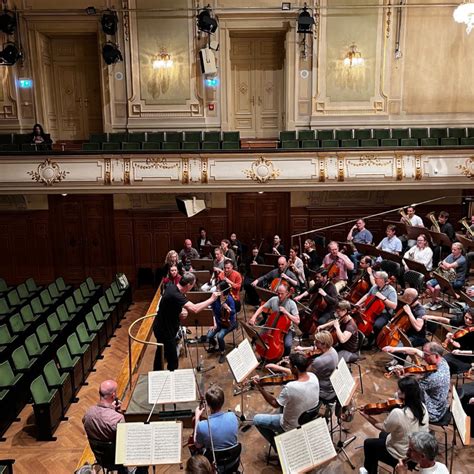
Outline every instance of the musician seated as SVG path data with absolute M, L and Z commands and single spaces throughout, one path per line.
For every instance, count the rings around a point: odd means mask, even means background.
M 445 465 L 435 460 L 438 455 L 438 442 L 434 434 L 427 432 L 415 432 L 410 435 L 407 456 L 407 460 L 400 460 L 395 469 L 396 474 L 408 474 L 408 465 L 411 461 L 419 466 L 415 469 L 421 474 L 448 474 L 449 472 Z
M 221 246 L 225 259 L 229 259 L 233 262 L 234 268 L 237 264 L 236 255 L 232 249 L 230 247 L 230 241 L 227 239 L 223 239 L 221 242 Z
M 378 422 L 376 418 L 363 410 L 359 412 L 376 428 L 380 430 L 379 437 L 364 439 L 364 468 L 360 469 L 360 473 L 371 474 L 377 474 L 379 461 L 394 467 L 402 460 L 406 458 L 409 445 L 409 434 L 420 431 L 429 432 L 429 418 L 427 409 L 422 400 L 422 393 L 418 382 L 410 377 L 405 377 L 398 380 L 397 399 L 403 403 L 403 408 L 394 408 L 389 414 L 383 423 Z M 371 404 L 369 404 L 368 412 Z
M 255 376 L 252 380 L 266 401 L 275 409 L 283 409 L 283 413 L 267 414 L 257 414 L 254 416 L 253 423 L 259 431 L 271 444 L 275 449 L 274 436 L 298 427 L 298 420 L 300 415 L 306 411 L 316 407 L 319 402 L 319 385 L 317 377 L 313 373 L 307 372 L 307 359 L 302 353 L 292 353 L 289 357 L 290 371 L 295 376 L 296 380 L 285 385 L 277 398 L 265 390 L 259 382 L 259 377 Z
M 284 338 L 284 356 L 289 355 L 291 351 L 294 335 L 295 334 L 294 325 L 297 325 L 301 322 L 296 304 L 290 297 L 288 289 L 285 285 L 281 284 L 277 289 L 277 295 L 269 299 L 266 303 L 259 307 L 249 321 L 248 321 L 250 325 L 255 325 L 257 319 L 264 310 L 266 310 L 270 313 L 278 312 L 291 320 L 291 325 L 290 329 Z
M 383 251 L 397 254 L 398 255 L 402 252 L 402 244 L 400 239 L 396 235 L 396 228 L 394 224 L 389 224 L 386 229 L 386 237 L 378 244 L 376 248 Z M 380 256 L 377 260 L 381 260 Z
M 377 315 L 373 325 L 373 331 L 375 337 L 379 333 L 383 326 L 387 323 L 397 306 L 397 295 L 396 291 L 389 283 L 389 277 L 387 273 L 382 271 L 378 271 L 373 274 L 375 283 L 371 288 L 368 293 L 361 298 L 356 304 L 356 306 L 364 306 L 369 298 L 373 297 L 377 298 L 384 303 L 384 308 L 381 313 Z M 369 346 L 374 338 L 372 335 L 369 341 Z
M 346 239 L 349 242 L 355 243 L 372 244 L 373 238 L 372 234 L 365 226 L 365 221 L 362 219 L 358 219 L 353 227 L 350 229 Z M 352 261 L 357 268 L 357 266 L 362 254 L 356 250 L 350 256 L 351 261 Z
M 203 254 L 204 248 L 206 246 L 212 245 L 210 238 L 207 234 L 207 232 L 205 228 L 201 227 L 199 230 L 199 235 L 196 240 L 196 248 L 202 258 L 207 256 Z
M 237 235 L 233 232 L 230 236 L 230 247 L 234 252 L 236 256 L 239 263 L 242 256 L 243 251 L 242 247 L 242 243 L 237 239 Z
M 471 439 L 474 438 L 474 382 L 470 382 L 462 385 L 461 389 L 462 393 L 461 403 L 466 414 L 471 418 L 470 422 L 471 428 Z
M 427 271 L 432 271 L 433 252 L 429 246 L 427 238 L 424 234 L 420 234 L 417 238 L 416 245 L 411 248 L 404 254 L 403 258 L 415 261 L 424 265 Z M 409 270 L 409 269 L 405 262 L 404 263 L 405 270 Z
M 452 352 L 445 353 L 444 357 L 449 366 L 451 374 L 457 374 L 467 372 L 471 367 L 474 362 L 474 308 L 467 308 L 463 315 L 458 316 L 451 319 L 439 316 L 429 315 L 423 316 L 427 320 L 438 321 L 451 326 L 451 332 L 448 332 L 442 345 Z M 456 330 L 457 327 L 461 331 Z
M 298 256 L 299 248 L 296 244 L 290 248 L 288 261 L 290 270 L 294 273 L 297 278 L 299 285 L 300 290 L 306 286 L 306 281 L 303 262 Z
M 280 257 L 278 260 L 278 268 L 272 270 L 266 274 L 256 279 L 252 282 L 252 286 L 260 286 L 265 288 L 269 287 L 271 283 L 275 280 L 280 281 L 287 284 L 294 288 L 298 287 L 298 281 L 296 275 L 289 269 L 286 257 Z
M 195 473 L 204 474 L 214 474 L 215 471 L 209 460 L 203 455 L 199 454 L 196 454 L 187 459 L 185 470 L 184 473 L 187 474 L 197 474 Z
M 424 345 L 422 350 L 411 347 L 395 347 L 387 346 L 383 348 L 383 352 L 394 353 L 403 353 L 417 357 L 429 365 L 434 365 L 438 368 L 432 372 L 422 373 L 419 383 L 424 395 L 424 399 L 429 415 L 430 422 L 436 422 L 442 419 L 449 407 L 448 402 L 448 397 L 450 385 L 450 372 L 449 367 L 446 361 L 443 357 L 445 350 L 441 345 L 435 342 L 429 342 Z M 395 366 L 391 371 L 398 375 L 404 375 L 406 370 L 407 376 L 410 372 L 410 366 L 405 370 L 402 366 Z M 423 366 L 418 366 L 413 364 L 414 369 L 419 368 L 423 369 Z
M 285 254 L 285 249 L 280 237 L 277 235 L 275 235 L 273 240 L 272 253 L 272 254 L 284 256 Z
M 234 412 L 221 410 L 224 404 L 224 392 L 219 385 L 213 383 L 205 393 L 205 400 L 210 411 L 208 419 L 201 420 L 203 413 L 205 413 L 205 407 L 197 407 L 195 411 L 195 424 L 194 443 L 196 448 L 200 449 L 204 448 L 206 449 L 221 450 L 233 447 L 238 444 L 238 429 L 239 425 L 238 420 Z
M 184 241 L 184 248 L 180 251 L 178 256 L 183 265 L 185 271 L 192 271 L 191 259 L 199 259 L 200 255 L 196 249 L 192 247 L 192 242 L 189 238 Z
M 164 292 L 170 284 L 177 285 L 181 279 L 181 275 L 179 273 L 177 265 L 173 265 L 171 266 L 170 266 L 168 274 L 164 277 L 162 281 L 163 291 Z
M 403 209 L 400 210 L 402 216 L 400 222 L 404 223 L 408 226 L 419 227 L 424 227 L 423 220 L 419 216 L 415 214 L 415 209 L 412 205 L 406 208 L 406 214 L 403 213 Z M 416 243 L 416 241 L 412 239 L 408 239 L 407 235 L 400 236 L 400 240 L 404 246 L 409 248 L 413 247 Z
M 334 342 L 335 340 L 335 350 L 337 351 L 339 360 L 343 358 L 348 363 L 352 362 L 358 359 L 358 349 L 359 337 L 357 325 L 349 313 L 351 306 L 349 302 L 345 301 L 340 301 L 337 305 L 335 310 L 336 318 L 323 325 L 317 327 L 317 331 L 328 330 L 333 330 L 335 333 Z
M 354 270 L 354 265 L 347 255 L 340 252 L 338 242 L 333 241 L 328 244 L 329 253 L 323 258 L 323 265 L 328 271 L 330 277 L 335 285 L 338 292 L 347 284 L 348 276 L 348 271 Z M 335 277 L 332 278 L 334 269 L 337 269 L 334 273 Z
M 438 273 L 449 281 L 450 281 L 453 289 L 458 290 L 462 288 L 465 285 L 467 272 L 467 261 L 463 254 L 464 248 L 462 244 L 458 242 L 452 243 L 451 254 L 446 257 L 440 264 L 438 268 L 434 273 Z M 431 293 L 431 302 L 424 306 L 426 309 L 437 310 L 443 306 L 438 301 L 441 292 L 441 288 L 435 277 L 426 283 L 428 293 Z
M 432 231 L 443 233 L 447 235 L 451 242 L 455 240 L 455 233 L 454 228 L 451 223 L 448 222 L 449 217 L 449 213 L 445 211 L 441 211 L 438 216 L 438 226 L 439 230 L 433 225 L 431 228 Z M 438 265 L 442 255 L 443 251 L 449 252 L 450 247 L 436 245 L 433 249 L 433 264 Z
M 235 305 L 235 310 L 237 314 L 241 308 L 240 297 L 240 293 L 242 282 L 242 277 L 238 271 L 234 270 L 234 265 L 232 261 L 228 259 L 225 259 L 224 266 L 224 271 L 219 273 L 218 278 L 219 282 L 225 282 L 230 289 L 230 294 L 233 300 Z
M 213 311 L 214 321 L 214 326 L 207 332 L 207 341 L 209 344 L 208 352 L 214 352 L 217 344 L 220 353 L 219 360 L 221 364 L 225 362 L 225 336 L 236 328 L 236 313 L 234 300 L 230 294 L 230 289 L 228 283 L 224 281 L 220 281 L 217 286 L 217 290 L 221 295 L 210 305 Z
M 179 274 L 182 276 L 184 272 L 184 267 L 183 262 L 179 260 L 178 253 L 174 250 L 169 250 L 165 258 L 164 265 L 158 269 L 157 274 L 159 280 L 156 285 L 159 285 L 164 277 L 168 275 L 170 270 L 170 267 L 174 265 L 177 266 Z
M 315 279 L 315 284 L 307 290 L 294 298 L 295 301 L 299 301 L 309 295 L 314 302 L 314 305 L 319 306 L 319 308 L 317 315 L 317 324 L 325 324 L 333 315 L 338 299 L 338 294 L 335 286 L 328 278 L 328 271 L 321 267 L 316 270 L 314 277 Z M 314 301 L 312 295 L 317 294 L 321 296 L 316 299 Z M 320 299 L 325 302 L 322 306 Z M 313 307 L 308 309 L 313 310 Z
M 224 267 L 225 259 L 223 251 L 221 247 L 216 247 L 214 250 L 215 259 L 214 257 L 213 263 L 212 276 L 210 281 L 206 283 L 201 286 L 201 290 L 207 292 L 211 291 L 215 291 L 217 280 L 220 274 L 224 272 Z
M 305 271 L 307 279 L 309 275 L 308 270 L 315 270 L 322 265 L 322 260 L 317 253 L 316 249 L 316 245 L 313 239 L 306 239 L 304 243 L 304 249 L 303 258 L 305 265 Z

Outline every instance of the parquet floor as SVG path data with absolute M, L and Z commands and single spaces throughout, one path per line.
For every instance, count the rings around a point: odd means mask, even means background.
M 144 315 L 153 296 L 153 291 L 140 291 L 134 295 L 135 304 L 131 308 L 111 344 L 104 352 L 104 359 L 96 363 L 97 371 L 88 377 L 89 385 L 81 389 L 79 403 L 72 405 L 68 413 L 69 421 L 61 423 L 56 432 L 57 442 L 37 442 L 32 434 L 31 428 L 33 412 L 29 405 L 21 412 L 21 421 L 13 424 L 6 434 L 7 441 L 0 443 L 0 458 L 16 458 L 15 473 L 24 474 L 36 474 L 51 473 L 66 474 L 74 471 L 87 443 L 81 420 L 86 408 L 96 403 L 98 385 L 104 378 L 116 378 L 128 350 L 127 329 L 133 319 Z M 382 377 L 387 357 L 383 352 L 364 352 L 365 359 L 362 363 L 364 387 L 364 394 L 356 393 L 356 404 L 360 405 L 393 396 L 397 381 Z M 245 473 L 281 473 L 276 456 L 272 456 L 270 466 L 266 464 L 267 443 L 253 427 L 247 431 L 240 433 L 239 438 L 243 446 L 242 461 Z M 226 395 L 225 408 L 241 412 L 241 398 L 232 394 L 232 377 L 227 364 L 219 364 L 215 354 L 207 354 L 199 347 L 199 354 L 203 354 L 205 367 L 216 366 L 204 374 L 205 386 L 214 381 L 224 387 Z M 357 439 L 347 447 L 348 454 L 358 470 L 363 461 L 363 442 L 365 438 L 378 436 L 378 431 L 356 412 L 353 422 L 346 425 L 349 431 L 347 435 L 343 433 L 342 439 L 355 435 Z M 461 447 L 458 439 L 454 462 L 454 473 L 467 474 L 474 472 L 474 447 Z M 244 394 L 244 413 L 249 420 L 256 413 L 270 413 L 271 409 L 257 392 L 251 391 Z M 339 456 L 329 464 L 315 471 L 326 474 L 354 473 L 349 464 Z M 145 373 L 151 368 L 155 349 L 151 347 L 146 350 L 139 372 Z M 160 473 L 174 473 L 183 472 L 180 466 L 166 466 L 155 469 Z M 186 428 L 183 433 L 183 461 L 189 457 L 188 449 L 184 445 L 191 431 Z M 182 358 L 180 362 L 180 368 L 190 367 L 190 360 Z M 190 347 L 190 356 L 196 361 L 196 347 Z M 241 340 L 240 329 L 237 336 L 237 343 Z M 276 395 L 280 389 L 274 386 L 273 390 Z M 231 335 L 226 340 L 231 341 Z

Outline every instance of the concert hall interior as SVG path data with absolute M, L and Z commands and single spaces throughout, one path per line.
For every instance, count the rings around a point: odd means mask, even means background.
M 157 472 L 241 472 L 404 473 L 416 462 L 419 472 L 473 472 L 474 352 L 474 54 L 474 2 L 458 0 L 299 0 L 290 3 L 273 0 L 143 0 L 101 1 L 3 0 L 0 15 L 0 408 L 0 472 L 85 474 L 93 462 L 127 473 L 123 465 L 115 465 L 115 450 L 128 465 L 147 449 Z M 171 430 L 161 459 L 143 439 L 133 437 L 133 427 Z M 207 448 L 208 462 L 199 457 L 210 436 L 219 448 Z M 305 468 L 288 467 L 305 456 L 312 457 Z M 220 419 L 195 425 L 196 407 L 200 416 Z M 303 430 L 318 432 L 318 447 Z M 112 435 L 103 431 L 113 421 Z M 203 462 L 202 471 L 190 465 Z

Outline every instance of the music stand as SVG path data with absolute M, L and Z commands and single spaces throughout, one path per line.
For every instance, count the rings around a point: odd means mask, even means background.
M 459 291 L 459 293 L 460 299 L 470 307 L 474 307 L 474 299 L 470 298 L 465 292 L 461 291 Z
M 344 252 L 347 256 L 349 256 L 353 254 L 355 249 L 354 245 L 356 245 L 352 242 L 345 242 L 337 241 L 338 244 L 340 249 L 345 249 Z
M 458 299 L 458 296 L 454 290 L 450 282 L 438 273 L 434 272 L 433 273 L 433 278 L 435 278 L 439 285 L 442 293 L 445 295 L 450 296 L 456 300 Z M 452 307 L 451 306 L 445 299 L 444 299 L 442 300 L 443 306 L 443 312 L 442 312 L 444 315 L 444 306 Z
M 407 226 L 407 233 L 408 239 L 412 240 L 416 240 L 420 234 L 428 235 L 430 232 L 427 228 L 415 226 Z
M 462 243 L 465 249 L 468 250 L 472 248 L 474 248 L 474 240 L 469 239 L 463 235 L 459 233 L 456 233 L 456 236 L 460 243 Z
M 257 328 L 254 327 L 242 321 L 240 321 L 240 323 L 249 337 L 251 339 L 252 343 L 258 344 L 263 347 L 266 351 L 268 350 L 268 346 L 263 340 L 260 335 Z
M 251 276 L 255 279 L 259 278 L 264 275 L 265 275 L 271 271 L 274 270 L 274 267 L 270 265 L 257 264 L 253 264 L 251 265 L 250 266 L 250 272 Z
M 211 273 L 207 270 L 202 270 L 198 271 L 191 272 L 195 275 L 198 286 L 201 286 L 206 283 L 210 281 Z
M 195 304 L 205 301 L 211 297 L 212 293 L 213 292 L 193 291 L 192 291 L 185 294 L 186 298 L 191 302 Z
M 283 255 L 278 255 L 270 253 L 265 253 L 264 256 L 264 262 L 266 265 L 270 265 L 275 268 L 276 267 L 278 266 L 278 259 Z
M 382 259 L 387 260 L 393 261 L 400 264 L 401 266 L 402 262 L 402 256 L 399 255 L 394 253 L 381 250 L 379 250 L 379 254 Z
M 431 237 L 433 244 L 437 246 L 447 247 L 450 248 L 452 244 L 451 240 L 449 238 L 446 234 L 438 232 L 432 231 L 428 231 L 428 232 Z
M 199 356 L 198 352 L 199 346 L 198 331 L 198 327 L 210 327 L 214 325 L 214 317 L 212 309 L 206 308 L 198 313 L 189 313 L 186 319 L 187 324 L 195 326 L 196 342 L 196 367 L 198 371 L 203 370 L 199 363 Z
M 412 270 L 416 271 L 424 275 L 427 280 L 430 276 L 430 271 L 427 270 L 426 266 L 422 263 L 406 258 L 403 259 L 409 269 Z
M 213 268 L 213 261 L 214 260 L 202 258 L 204 259 L 191 259 L 191 265 L 194 270 L 197 271 L 207 270 L 207 271 L 211 272 Z
M 407 233 L 407 228 L 412 226 L 407 226 L 404 222 L 387 220 L 384 220 L 383 223 L 387 225 L 394 225 L 396 228 L 396 234 L 399 235 L 406 235 Z
M 379 251 L 374 245 L 362 243 L 357 243 L 353 242 L 358 252 L 366 256 L 379 256 Z
M 200 254 L 201 257 L 205 255 L 212 255 L 212 250 L 220 245 L 205 245 L 203 246 L 202 246 Z
M 276 293 L 270 290 L 265 289 L 257 286 L 258 287 L 254 287 L 255 290 L 257 294 L 261 300 L 266 302 L 267 301 L 272 297 L 277 295 Z

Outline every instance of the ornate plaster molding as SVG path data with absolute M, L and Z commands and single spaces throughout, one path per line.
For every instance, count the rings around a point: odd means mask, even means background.
M 49 157 L 45 161 L 39 164 L 36 170 L 28 171 L 27 174 L 30 175 L 33 181 L 40 182 L 47 186 L 51 186 L 55 183 L 60 182 L 66 179 L 66 175 L 70 173 L 61 169 L 57 162 L 51 161 Z
M 280 174 L 280 170 L 274 167 L 274 165 L 272 161 L 264 158 L 262 155 L 260 158 L 254 161 L 251 165 L 250 169 L 242 170 L 245 176 L 246 176 L 252 180 L 261 183 L 265 183 L 272 179 L 276 179 Z

